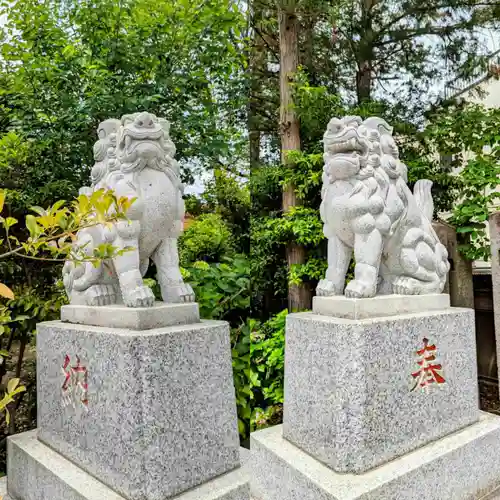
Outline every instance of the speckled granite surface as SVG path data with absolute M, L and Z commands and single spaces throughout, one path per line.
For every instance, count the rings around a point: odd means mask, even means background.
M 342 295 L 338 296 L 317 296 L 313 297 L 313 313 L 321 315 L 331 316 L 339 318 L 358 319 L 393 316 L 404 314 L 427 312 L 446 309 L 450 307 L 450 295 L 442 293 L 437 294 L 415 295 L 411 296 L 405 295 L 380 295 L 370 298 L 349 298 Z
M 61 309 L 61 320 L 65 322 L 81 324 L 117 328 L 126 328 L 134 330 L 144 330 L 179 325 L 198 323 L 200 320 L 198 303 L 167 304 L 162 302 L 156 302 L 154 307 L 141 307 L 135 308 L 127 307 L 123 304 L 100 306 L 64 305 Z
M 480 500 L 500 500 L 500 487 L 493 492 L 485 496 L 480 498 Z
M 481 414 L 479 422 L 363 474 L 341 474 L 335 472 L 295 446 L 282 437 L 282 425 L 252 433 L 250 466 L 252 494 L 261 500 L 419 500 L 486 500 L 484 496 L 500 486 L 500 417 L 489 414 Z M 498 498 L 493 496 L 486 499 L 491 500 Z
M 410 314 L 384 318 L 357 320 L 343 319 L 308 313 L 290 314 L 287 321 L 285 359 L 284 436 L 297 446 L 339 472 L 363 472 L 473 423 L 479 419 L 474 314 L 470 309 L 451 308 L 437 312 Z M 427 392 L 419 389 L 412 391 L 415 381 L 411 374 L 419 370 L 417 350 L 424 348 L 424 337 L 437 346 L 437 362 L 443 367 L 439 372 L 444 377 L 445 383 L 429 385 Z
M 166 499 L 157 495 L 142 494 L 131 499 L 120 495 L 36 439 L 36 432 L 32 431 L 14 436 L 8 440 L 8 452 L 9 468 L 17 472 L 9 477 L 9 500 L 142 500 L 146 498 Z M 246 470 L 241 467 L 179 495 L 175 496 L 175 500 L 249 500 L 249 489 L 248 474 Z
M 142 332 L 53 322 L 38 324 L 37 350 L 38 404 L 39 439 L 122 496 L 135 500 L 164 500 L 239 467 L 239 444 L 228 325 L 223 322 L 209 321 L 185 326 L 176 326 Z M 88 406 L 81 404 L 81 391 L 76 391 L 75 406 L 64 406 L 62 388 L 65 378 L 63 367 L 66 355 L 71 358 L 70 366 L 77 366 L 77 355 L 88 372 Z

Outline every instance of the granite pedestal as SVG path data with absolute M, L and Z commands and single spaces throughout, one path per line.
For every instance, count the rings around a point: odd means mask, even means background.
M 435 297 L 442 308 L 425 311 L 429 298 L 413 302 L 410 314 L 404 300 L 411 301 L 413 297 L 387 297 L 382 308 L 372 299 L 325 298 L 320 300 L 321 311 L 288 315 L 286 332 L 284 418 L 282 426 L 257 432 L 252 435 L 252 484 L 254 495 L 261 500 L 293 499 L 370 500 L 414 499 L 467 500 L 478 499 L 500 484 L 500 418 L 479 413 L 473 310 L 449 307 L 449 298 Z M 490 465 L 486 457 L 494 457 Z
M 251 470 L 252 494 L 260 500 L 478 500 L 497 500 L 496 495 L 486 496 L 500 486 L 500 417 L 483 413 L 477 423 L 425 446 L 363 474 L 349 474 L 337 473 L 283 438 L 281 425 L 252 434 L 251 448 L 252 452 Z
M 37 438 L 35 430 L 12 437 L 8 443 L 8 463 L 9 473 L 8 482 L 9 496 L 3 500 L 127 500 L 127 497 L 121 495 L 59 454 L 43 444 Z M 176 496 L 174 500 L 249 500 L 249 490 L 248 473 L 241 468 L 237 468 Z
M 211 500 L 249 500 L 249 486 L 240 467 L 239 443 L 228 324 L 220 321 L 202 321 L 172 326 L 172 315 L 179 324 L 180 312 L 160 303 L 163 312 L 151 310 L 150 315 L 156 328 L 147 329 L 113 328 L 107 326 L 94 326 L 57 321 L 38 324 L 37 352 L 38 431 L 9 439 L 8 489 L 12 500 L 122 499 L 135 500 L 165 500 L 169 498 Z M 152 324 L 141 319 L 143 311 L 136 311 L 121 319 L 137 326 Z M 83 313 L 96 321 L 113 321 L 99 310 Z M 193 308 L 191 304 L 185 311 L 185 322 L 193 319 Z

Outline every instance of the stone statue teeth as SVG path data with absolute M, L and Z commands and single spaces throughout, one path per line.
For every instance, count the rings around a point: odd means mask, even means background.
M 84 187 L 79 192 L 87 194 L 99 189 L 113 190 L 118 197 L 136 198 L 127 214 L 129 220 L 115 222 L 111 231 L 101 226 L 81 230 L 78 234 L 76 245 L 84 246 L 90 256 L 94 248 L 103 243 L 110 243 L 118 250 L 128 247 L 133 249 L 104 262 L 95 268 L 91 262 L 75 264 L 68 260 L 63 269 L 63 279 L 71 304 L 97 306 L 122 303 L 130 307 L 150 307 L 154 305 L 154 296 L 150 288 L 143 283 L 143 277 L 147 270 L 151 258 L 156 265 L 163 301 L 173 303 L 194 302 L 194 294 L 191 286 L 183 282 L 179 267 L 177 240 L 182 230 L 182 222 L 184 215 L 183 186 L 180 180 L 178 163 L 174 160 L 175 147 L 169 136 L 170 123 L 147 112 L 123 116 L 121 120 L 108 119 L 98 125 L 98 140 L 94 147 L 95 164 L 91 171 L 92 188 Z
M 349 116 L 341 119 L 333 118 L 328 125 L 324 138 L 325 165 L 323 176 L 322 200 L 320 211 L 324 226 L 324 233 L 328 240 L 328 267 L 325 278 L 318 283 L 317 294 L 321 296 L 343 295 L 346 274 L 353 252 L 356 261 L 355 278 L 345 287 L 345 296 L 353 298 L 366 298 L 381 294 L 404 294 L 415 295 L 443 292 L 449 267 L 447 250 L 439 241 L 431 223 L 434 206 L 431 193 L 432 181 L 420 180 L 415 185 L 413 194 L 407 186 L 407 168 L 399 159 L 399 152 L 392 134 L 392 129 L 382 118 L 372 117 L 364 121 L 359 117 Z

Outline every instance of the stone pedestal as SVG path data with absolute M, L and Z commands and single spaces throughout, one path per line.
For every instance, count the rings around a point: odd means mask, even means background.
M 86 325 L 57 321 L 37 325 L 38 431 L 13 437 L 9 441 L 8 492 L 13 500 L 71 499 L 142 500 L 164 500 L 174 497 L 184 500 L 249 500 L 249 485 L 240 467 L 239 444 L 228 325 L 218 321 L 190 322 L 198 317 L 191 304 L 183 308 L 158 303 L 146 320 L 145 311 L 127 309 L 120 319 L 121 324 L 135 325 L 136 329 Z M 114 318 L 103 314 L 104 308 L 91 308 L 87 311 L 73 310 L 76 306 L 68 306 L 62 317 L 82 323 L 88 316 L 93 323 L 102 325 Z M 141 325 L 156 327 L 140 330 Z
M 443 308 L 424 311 L 432 297 L 389 297 L 372 299 L 323 298 L 315 301 L 316 313 L 289 314 L 286 332 L 284 425 L 252 434 L 252 484 L 254 495 L 261 500 L 291 499 L 372 500 L 406 499 L 465 500 L 478 499 L 500 485 L 500 418 L 479 413 L 473 310 L 449 307 L 448 297 L 434 297 Z
M 363 474 L 344 474 L 335 472 L 283 438 L 281 425 L 254 433 L 251 442 L 252 451 L 251 474 L 253 495 L 260 500 L 386 500 L 481 500 L 485 497 L 494 500 L 496 496 L 486 497 L 486 495 L 500 485 L 500 417 L 488 414 L 482 414 L 479 422 Z

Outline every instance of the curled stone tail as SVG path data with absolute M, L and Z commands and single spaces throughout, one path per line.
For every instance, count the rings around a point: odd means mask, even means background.
M 431 190 L 433 184 L 431 180 L 423 179 L 416 182 L 414 188 L 414 195 L 417 205 L 422 212 L 429 221 L 432 221 L 433 213 L 434 209 L 434 205 L 432 197 Z

